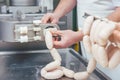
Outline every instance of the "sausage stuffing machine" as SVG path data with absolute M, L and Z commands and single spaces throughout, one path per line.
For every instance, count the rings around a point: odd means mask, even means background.
M 55 24 L 40 24 L 40 20 L 46 11 L 46 7 L 41 8 L 37 3 L 38 0 L 3 0 L 3 2 L 0 2 L 1 3 L 5 5 L 1 5 L 0 24 L 0 80 L 46 80 L 40 76 L 40 71 L 45 65 L 53 60 L 50 54 L 48 53 L 50 53 L 47 49 L 44 40 L 44 36 L 43 34 L 45 29 L 50 28 L 55 28 L 60 29 L 58 28 L 60 27 Z M 83 71 L 85 70 L 87 65 L 87 61 L 82 58 L 77 52 L 70 48 L 66 48 L 68 49 L 60 49 L 58 50 L 63 60 L 62 61 L 62 66 L 64 66 L 75 71 L 75 72 L 79 71 Z M 103 73 L 100 70 L 96 69 L 91 75 L 88 80 L 112 80 L 108 77 Z M 74 80 L 64 77 L 62 77 L 62 78 L 58 80 Z

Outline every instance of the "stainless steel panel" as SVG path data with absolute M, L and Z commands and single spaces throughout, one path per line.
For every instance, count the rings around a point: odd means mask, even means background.
M 24 14 L 29 13 L 30 14 L 39 13 L 41 9 L 40 8 L 39 6 L 10 6 L 8 7 L 9 13 L 14 13 L 18 11 L 20 11 L 24 13 Z

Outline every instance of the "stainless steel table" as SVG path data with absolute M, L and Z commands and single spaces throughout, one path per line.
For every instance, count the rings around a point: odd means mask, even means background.
M 40 76 L 40 72 L 41 68 L 42 68 L 48 63 L 52 61 L 53 61 L 53 60 L 50 54 L 49 55 L 49 50 L 38 50 L 34 51 L 22 51 L 16 52 L 18 51 L 12 52 L 13 51 L 4 52 L 0 52 L 0 80 L 46 80 Z M 78 53 L 72 49 L 70 48 L 66 48 L 68 49 L 60 49 L 58 50 L 60 54 L 62 57 L 62 66 L 64 66 L 75 71 L 76 72 L 80 71 L 84 71 L 86 70 L 87 62 L 84 58 L 79 55 L 79 53 Z M 101 70 L 96 69 L 91 75 L 88 80 L 111 80 L 110 78 L 100 71 Z M 58 80 L 73 80 L 75 79 L 71 79 L 64 77 L 63 77 Z

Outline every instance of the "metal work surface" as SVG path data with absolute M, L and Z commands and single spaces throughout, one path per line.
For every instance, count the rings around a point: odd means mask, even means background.
M 48 63 L 52 61 L 53 61 L 53 60 L 48 50 L 42 50 L 38 51 L 34 51 L 18 52 L 0 52 L 0 80 L 46 80 L 40 76 L 40 72 L 41 68 L 42 68 Z M 62 66 L 64 66 L 70 69 L 76 71 L 74 72 L 82 71 L 86 71 L 86 66 L 87 64 L 85 60 L 76 52 L 72 49 L 66 48 L 68 49 L 60 49 L 58 50 L 60 54 L 62 57 Z M 101 72 L 96 69 L 93 74 L 92 73 L 88 80 L 112 80 L 110 79 L 105 75 Z M 60 79 L 58 80 L 72 80 L 74 79 L 65 78 L 67 77 L 63 77 Z

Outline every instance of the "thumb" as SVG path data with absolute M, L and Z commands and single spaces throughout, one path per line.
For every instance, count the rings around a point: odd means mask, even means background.
M 60 41 L 54 41 L 53 44 L 54 42 L 54 47 L 57 48 L 62 48 L 62 42 Z
M 59 30 L 51 31 L 53 30 L 49 31 L 54 35 L 62 35 L 62 32 Z

